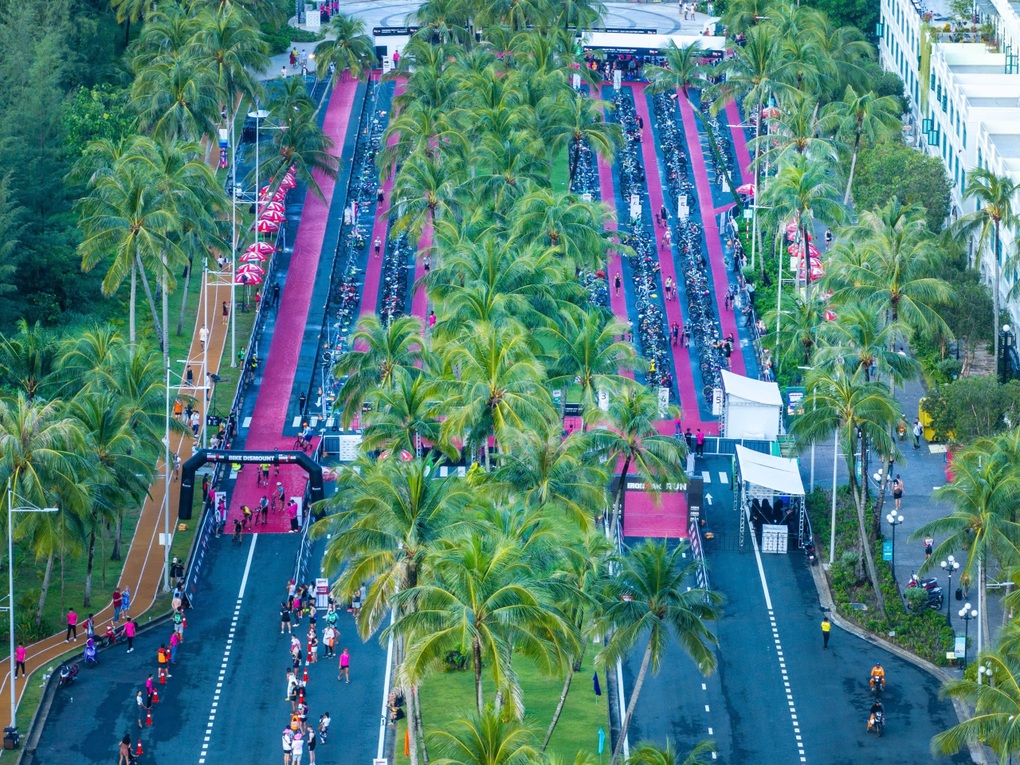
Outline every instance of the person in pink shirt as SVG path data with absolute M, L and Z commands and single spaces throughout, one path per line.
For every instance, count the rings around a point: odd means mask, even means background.
M 145 686 L 147 697 L 146 707 L 151 708 L 155 691 L 153 676 L 150 672 L 146 681 Z
M 127 652 L 129 653 L 133 651 L 133 640 L 135 636 L 137 628 L 136 624 L 133 619 L 129 618 L 125 624 L 124 633 L 127 640 L 127 646 L 128 644 Z
M 23 644 L 20 642 L 15 652 L 16 665 L 15 676 L 15 680 L 18 676 L 18 671 L 24 676 L 27 676 L 25 661 L 26 663 L 27 650 Z
M 175 630 L 170 637 L 170 664 L 176 664 L 176 653 L 180 640 L 177 632 Z
M 65 642 L 71 642 L 72 638 L 77 643 L 77 627 L 78 617 L 73 608 L 68 611 L 66 618 L 67 630 Z

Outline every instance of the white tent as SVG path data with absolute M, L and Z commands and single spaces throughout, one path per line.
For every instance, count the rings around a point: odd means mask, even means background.
M 738 444 L 736 448 L 738 481 L 737 486 L 740 496 L 740 543 L 742 548 L 746 523 L 759 539 L 763 552 L 786 552 L 790 540 L 798 547 L 803 546 L 810 532 L 806 531 L 805 494 L 797 460 L 760 453 Z
M 723 369 L 722 374 L 724 397 L 723 419 L 726 437 L 734 439 L 753 439 L 775 441 L 780 433 L 783 401 L 778 385 L 773 382 L 765 382 L 734 374 Z

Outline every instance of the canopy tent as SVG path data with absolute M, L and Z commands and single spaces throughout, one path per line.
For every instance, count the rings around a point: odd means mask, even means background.
M 776 440 L 781 431 L 782 396 L 776 383 L 761 381 L 735 374 L 726 370 L 722 370 L 724 398 L 723 421 L 725 425 L 725 433 L 728 438 L 737 439 Z
M 764 552 L 787 552 L 791 539 L 795 547 L 803 546 L 811 534 L 805 531 L 807 521 L 804 500 L 805 492 L 799 469 L 799 460 L 764 454 L 736 445 L 738 485 L 741 506 L 740 543 L 744 542 L 745 524 L 750 525 Z

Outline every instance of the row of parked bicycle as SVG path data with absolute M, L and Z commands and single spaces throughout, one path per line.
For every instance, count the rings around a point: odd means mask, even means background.
M 601 193 L 598 175 L 597 157 L 585 141 L 581 145 L 570 189 L 574 194 L 580 195 L 594 202 L 601 201 Z M 590 304 L 603 308 L 609 308 L 608 278 L 606 270 L 592 271 L 583 270 L 579 273 L 578 278 L 588 295 Z
M 665 94 L 654 97 L 653 109 L 667 170 L 667 189 L 673 205 L 679 207 L 682 201 L 690 212 L 687 218 L 678 221 L 674 237 L 680 256 L 680 264 L 688 305 L 687 327 L 691 344 L 697 350 L 705 397 L 710 400 L 713 388 L 721 383 L 720 370 L 726 366 L 725 342 L 722 338 L 713 295 L 713 285 L 705 252 L 705 242 L 701 225 L 696 220 L 698 206 L 695 189 L 689 175 L 689 160 L 684 150 L 685 142 L 683 133 L 679 125 L 675 102 Z

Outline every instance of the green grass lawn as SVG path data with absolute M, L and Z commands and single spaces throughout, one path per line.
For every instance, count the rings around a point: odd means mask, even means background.
M 565 149 L 557 153 L 553 161 L 550 178 L 552 190 L 558 192 L 564 192 L 569 190 L 569 166 L 567 150 Z
M 597 757 L 598 730 L 601 726 L 608 733 L 607 698 L 604 693 L 596 704 L 592 684 L 594 651 L 589 650 L 580 671 L 575 674 L 563 711 L 547 751 L 564 762 L 573 762 L 579 750 Z M 420 689 L 423 723 L 426 733 L 439 730 L 447 730 L 450 722 L 474 712 L 474 675 L 469 669 L 462 672 L 445 672 L 430 678 Z M 562 691 L 562 678 L 546 678 L 531 661 L 519 657 L 515 662 L 526 707 L 526 722 L 535 729 L 537 744 L 541 745 Z M 408 763 L 403 746 L 406 720 L 398 724 L 394 765 Z M 491 681 L 485 681 L 485 700 L 492 704 L 493 692 Z

